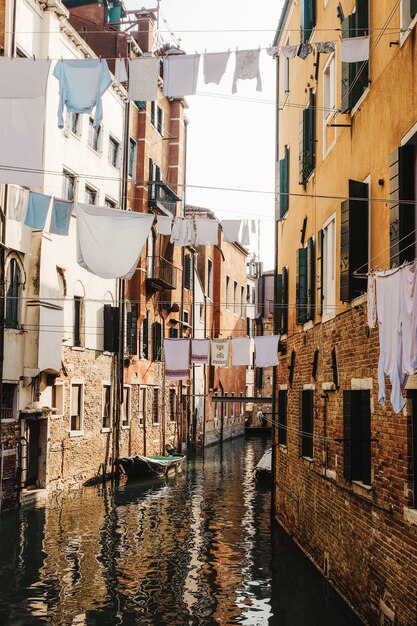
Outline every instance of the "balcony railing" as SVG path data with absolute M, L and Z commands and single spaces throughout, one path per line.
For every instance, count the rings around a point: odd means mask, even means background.
M 168 184 L 162 181 L 150 181 L 148 184 L 148 203 L 149 207 L 155 208 L 159 209 L 162 214 L 170 214 L 175 215 L 176 209 L 176 203 L 182 199 L 175 194 L 175 193 Z
M 177 268 L 168 260 L 162 257 L 149 256 L 147 259 L 147 272 L 146 283 L 149 288 L 161 291 L 165 289 L 175 289 L 177 285 Z

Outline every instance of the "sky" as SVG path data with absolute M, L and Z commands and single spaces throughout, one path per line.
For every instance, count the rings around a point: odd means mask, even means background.
M 186 203 L 210 209 L 221 219 L 254 219 L 260 222 L 260 237 L 252 236 L 251 251 L 258 253 L 266 271 L 274 267 L 274 187 L 275 153 L 275 61 L 264 50 L 272 44 L 283 3 L 279 0 L 161 0 L 159 28 L 165 41 L 174 41 L 170 31 L 180 42 L 180 46 L 187 54 L 210 52 L 232 51 L 226 73 L 219 85 L 203 83 L 203 57 L 201 57 L 197 94 L 186 97 L 189 107 L 186 113 L 189 120 L 188 137 Z M 232 81 L 235 64 L 235 50 L 260 48 L 262 91 L 256 92 L 256 80 L 240 80 L 237 84 L 237 93 L 232 94 Z M 146 8 L 156 8 L 156 0 L 138 0 Z

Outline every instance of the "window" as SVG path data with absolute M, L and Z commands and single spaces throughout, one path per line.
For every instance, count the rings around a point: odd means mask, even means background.
M 134 139 L 130 137 L 129 140 L 129 149 L 128 172 L 128 176 L 136 180 L 136 170 L 137 148 L 137 144 Z
M 230 310 L 230 277 L 226 275 L 225 297 L 225 303 L 226 309 Z
M 157 130 L 159 134 L 163 135 L 163 109 L 157 105 L 156 101 L 151 101 L 151 123 Z
M 64 387 L 62 383 L 55 383 L 52 387 L 52 396 L 51 400 L 52 404 L 52 407 L 56 409 L 55 415 L 64 415 Z
M 104 206 L 115 209 L 116 207 L 117 209 L 117 205 L 116 201 L 115 201 L 110 198 L 106 196 L 105 198 L 104 205 Z
M 240 306 L 240 315 L 241 319 L 244 319 L 245 315 L 244 316 L 245 310 L 245 291 L 244 286 L 241 286 Z
M 150 157 L 149 162 L 149 174 L 148 197 L 149 200 L 156 200 L 160 198 L 160 190 L 157 183 L 161 181 L 161 169 Z
M 97 200 L 97 191 L 94 189 L 86 185 L 85 188 L 85 201 L 86 203 L 91 205 L 95 205 Z
M 218 402 L 214 402 L 214 418 L 215 420 L 218 419 L 218 415 L 219 411 L 218 410 L 219 404 Z M 217 391 L 213 393 L 214 397 L 216 397 L 218 396 L 218 392 Z
M 305 186 L 310 176 L 315 169 L 316 147 L 316 117 L 315 94 L 310 91 L 309 104 L 301 113 L 300 122 L 300 141 L 299 164 L 299 183 Z
M 278 308 L 277 313 L 277 326 L 280 331 L 280 334 L 286 334 L 288 331 L 288 268 L 283 266 L 281 274 L 277 274 L 276 279 L 277 299 L 277 303 Z
M 240 416 L 243 416 L 244 414 L 244 407 L 243 396 L 243 392 L 240 392 L 240 397 L 241 399 L 239 405 L 240 403 Z
M 12 257 L 8 265 L 6 280 L 6 291 L 5 314 L 5 328 L 17 329 L 19 324 L 19 300 L 21 280 L 21 275 L 17 260 Z
M 122 416 L 122 427 L 126 428 L 130 427 L 131 413 L 131 386 L 123 386 L 123 393 Z
M 417 138 L 415 134 L 408 143 L 398 148 L 390 154 L 389 161 L 390 195 L 395 202 L 390 202 L 390 255 L 391 267 L 399 266 L 406 261 L 413 261 L 417 256 L 416 237 L 415 233 L 416 215 L 415 211 L 410 211 L 410 202 L 415 201 L 417 153 L 415 143 Z
M 301 37 L 302 41 L 308 41 L 310 38 L 314 27 L 316 22 L 315 8 L 315 4 L 316 0 L 300 0 L 300 17 Z
M 174 388 L 170 388 L 169 391 L 169 414 L 170 422 L 175 422 L 176 416 L 176 389 Z
M 119 353 L 119 321 L 120 309 L 109 304 L 103 306 L 103 321 L 104 325 L 103 332 L 103 351 L 113 353 Z
M 227 417 L 228 416 L 229 404 L 227 400 L 222 403 L 223 405 L 223 417 Z M 228 396 L 228 392 L 224 392 L 224 397 L 227 398 Z
M 84 347 L 84 298 L 81 296 L 74 296 L 74 324 L 73 328 L 74 340 L 74 347 Z
M 146 417 L 146 387 L 140 387 L 139 390 L 139 413 L 138 417 L 139 421 L 139 424 L 143 424 Z
M 118 168 L 119 162 L 120 144 L 117 140 L 110 136 L 109 139 L 108 156 L 108 160 L 111 165 Z
M 184 257 L 184 288 L 189 290 L 192 289 L 192 259 L 191 255 L 187 254 Z
M 340 300 L 349 301 L 367 291 L 367 278 L 357 278 L 353 272 L 361 268 L 360 272 L 366 272 L 368 268 L 368 256 L 369 252 L 368 231 L 369 205 L 369 187 L 367 183 L 349 180 L 349 198 L 341 203 L 341 237 L 340 260 Z
M 335 139 L 333 129 L 327 126 L 331 122 L 332 116 L 336 108 L 336 101 L 335 56 L 333 52 L 328 60 L 323 71 L 323 155 L 325 155 L 330 148 Z
M 148 360 L 149 358 L 149 327 L 150 323 L 149 318 L 149 311 L 147 311 L 144 319 L 141 324 L 140 341 L 140 358 Z
M 401 0 L 400 10 L 401 18 L 401 29 L 407 29 L 410 27 L 411 23 L 415 18 L 417 14 L 417 0 Z
M 152 413 L 153 421 L 154 425 L 159 424 L 159 388 L 155 387 L 153 390 L 153 396 Z
M 78 136 L 82 135 L 81 134 L 81 118 L 80 114 L 76 113 L 68 113 L 69 117 L 68 119 L 69 123 L 68 125 L 72 133 Z
M 207 264 L 207 297 L 212 300 L 213 300 L 213 261 L 210 259 L 208 259 Z
M 336 293 L 336 219 L 333 215 L 318 233 L 317 260 L 318 264 L 317 273 L 317 313 L 325 318 L 335 317 Z
M 409 396 L 411 400 L 411 415 L 408 419 L 408 455 L 409 463 L 408 472 L 412 482 L 410 485 L 410 492 L 409 505 L 417 510 L 417 390 L 409 391 Z
M 309 458 L 313 458 L 313 409 L 314 411 L 313 402 L 313 390 L 301 390 L 300 413 L 301 447 L 301 456 Z
M 153 332 L 152 343 L 152 361 L 161 361 L 162 355 L 162 326 L 159 322 L 155 322 L 152 327 Z
M 111 423 L 111 384 L 103 384 L 102 389 L 102 429 L 110 429 Z
M 15 419 L 17 404 L 16 400 L 18 387 L 16 384 L 8 383 L 3 383 L 3 402 L 0 408 L 0 418 L 2 421 L 7 420 L 13 420 Z
M 235 402 L 234 399 L 231 403 L 231 417 L 235 417 Z M 235 398 L 235 392 L 232 392 L 232 398 Z
M 138 352 L 137 347 L 137 333 L 138 311 L 138 303 L 130 303 L 130 310 L 127 311 L 126 320 L 126 347 L 128 354 L 133 355 L 137 355 Z
M 284 59 L 283 76 L 284 101 L 287 99 L 290 92 L 290 60 L 289 58 L 284 56 L 283 59 Z M 286 44 L 287 46 L 291 43 L 290 42 L 289 38 L 287 38 Z
M 76 384 L 71 384 L 71 396 L 70 419 L 70 428 L 71 432 L 81 432 L 83 424 L 83 384 L 78 383 Z
M 315 261 L 314 242 L 313 238 L 309 238 L 306 247 L 297 250 L 296 281 L 296 323 L 301 326 L 308 321 L 314 319 L 315 281 Z
M 233 290 L 233 309 L 235 314 L 239 313 L 238 312 L 238 285 L 236 281 L 234 281 Z
M 344 446 L 344 477 L 349 481 L 359 481 L 367 485 L 371 485 L 371 435 L 370 412 L 370 390 L 353 390 L 343 392 Z
M 156 247 L 156 238 L 157 236 L 155 230 L 151 227 L 147 240 L 147 278 L 156 278 L 156 253 L 155 255 Z
M 285 146 L 284 151 L 284 156 L 279 162 L 279 189 L 280 187 L 279 203 L 278 218 L 281 219 L 284 217 L 288 210 L 289 206 L 289 163 L 290 165 L 289 156 L 289 146 Z
M 98 152 L 101 147 L 101 126 L 94 127 L 94 119 L 89 117 L 89 133 L 88 144 L 94 151 Z
M 342 62 L 342 91 L 341 112 L 345 113 L 351 110 L 357 103 L 369 85 L 369 61 L 362 61 L 355 63 Z M 369 0 L 356 0 L 356 10 L 343 21 L 342 28 L 342 38 L 362 37 L 366 34 L 369 35 Z
M 64 170 L 63 173 L 63 199 L 69 201 L 73 201 L 75 192 L 75 176 L 72 174 Z
M 278 393 L 278 443 L 283 445 L 287 445 L 287 390 L 279 390 Z

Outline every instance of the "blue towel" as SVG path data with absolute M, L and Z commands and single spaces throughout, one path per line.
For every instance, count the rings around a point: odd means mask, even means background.
M 30 192 L 27 212 L 24 224 L 36 230 L 44 228 L 49 207 L 51 199 L 51 196 L 34 192 Z
M 72 202 L 66 201 L 64 200 L 54 199 L 53 204 L 51 222 L 49 231 L 51 234 L 55 234 L 64 236 L 68 236 L 72 207 Z

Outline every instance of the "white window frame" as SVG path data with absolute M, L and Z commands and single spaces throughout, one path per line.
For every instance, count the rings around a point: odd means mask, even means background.
M 116 139 L 113 135 L 110 134 L 108 140 L 108 161 L 111 166 L 117 169 L 119 168 L 120 164 L 120 158 L 121 146 L 120 141 Z M 115 163 L 113 163 L 110 157 L 110 148 L 113 143 L 116 147 L 116 158 Z
M 100 155 L 102 151 L 103 133 L 103 127 L 101 124 L 96 128 L 94 128 L 94 118 L 89 117 L 89 125 L 88 140 L 87 144 L 90 149 L 97 154 Z M 96 133 L 97 135 L 97 144 L 94 148 L 93 142 L 93 138 Z
M 245 319 L 245 289 L 243 285 L 241 287 L 241 298 L 240 315 L 241 319 Z
M 63 181 L 62 194 L 62 198 L 71 202 L 76 200 L 77 178 L 76 174 L 72 171 L 64 167 L 63 170 Z M 73 190 L 72 199 L 68 195 L 69 187 L 67 181 L 70 177 L 73 182 Z
M 234 281 L 233 284 L 233 311 L 235 315 L 238 315 L 238 285 L 237 281 Z
M 112 398 L 112 386 L 110 381 L 107 380 L 102 382 L 102 387 L 101 410 L 101 432 L 110 432 L 111 430 L 112 403 L 113 399 Z M 104 426 L 104 410 L 105 388 L 109 388 L 110 392 L 109 413 L 109 427 Z
M 99 194 L 98 190 L 94 187 L 88 183 L 86 183 L 85 186 L 85 203 L 94 206 L 98 204 Z M 88 192 L 90 192 L 95 195 L 94 196 L 94 202 L 90 203 L 87 198 L 88 196 Z
M 133 179 L 131 180 L 136 180 L 137 157 L 137 141 L 131 136 L 129 136 L 128 157 L 128 178 Z M 134 155 L 132 163 L 132 171 L 130 174 L 130 168 L 131 158 L 130 158 L 132 150 Z
M 63 382 L 55 382 L 51 389 L 51 405 L 53 401 L 53 391 L 55 388 L 55 404 L 60 406 L 54 406 L 57 412 L 53 414 L 53 417 L 61 417 L 64 415 L 65 399 L 65 394 L 64 396 L 65 388 Z M 59 404 L 58 399 L 57 392 L 58 388 L 60 389 L 59 396 Z
M 145 386 L 140 386 L 138 391 L 139 395 L 138 414 L 138 424 L 143 425 L 146 418 L 147 392 L 147 387 Z
M 240 407 L 240 416 L 243 416 L 244 414 L 244 404 L 243 397 L 244 393 L 241 391 L 239 395 L 240 399 L 240 403 L 239 401 Z
M 214 402 L 214 411 L 213 416 L 215 420 L 218 419 L 218 410 L 219 404 L 218 402 Z M 214 397 L 216 397 L 218 396 L 218 392 L 216 390 L 213 394 Z
M 154 419 L 155 396 L 155 392 L 157 392 L 157 410 L 159 410 L 160 404 L 160 387 L 156 386 L 153 387 L 152 398 L 152 420 L 153 426 L 160 426 L 161 422 L 161 421 L 158 416 L 158 421 L 155 422 Z
M 130 429 L 131 423 L 131 385 L 125 384 L 123 386 L 123 392 L 124 400 L 122 405 L 121 426 L 123 430 Z M 125 390 L 126 392 L 126 402 L 125 399 Z
M 227 418 L 228 416 L 229 405 L 228 401 L 224 401 L 223 404 L 223 418 Z M 224 397 L 227 398 L 228 396 L 228 392 L 224 392 Z
M 231 417 L 234 418 L 235 416 L 235 403 L 234 399 L 231 403 Z M 232 392 L 231 394 L 232 398 L 235 398 L 236 396 L 235 392 Z
M 230 310 L 230 276 L 228 275 L 226 275 L 225 282 L 225 306 L 226 310 Z
M 322 102 L 323 110 L 323 126 L 322 130 L 323 134 L 323 150 L 323 160 L 331 150 L 335 144 L 336 139 L 334 135 L 332 143 L 328 146 L 326 141 L 327 135 L 327 125 L 331 119 L 336 109 L 336 87 L 337 83 L 336 76 L 337 71 L 335 54 L 334 52 L 330 54 L 322 72 L 323 98 Z
M 323 308 L 322 323 L 335 317 L 336 313 L 336 249 L 336 212 L 334 212 L 326 221 L 323 225 L 323 248 L 322 252 L 323 258 L 323 275 L 322 279 L 323 291 Z M 333 242 L 329 240 L 329 227 L 333 222 L 332 235 Z M 330 298 L 329 277 L 330 275 L 330 284 L 332 284 L 332 298 Z M 332 254 L 329 256 L 329 247 L 332 247 Z M 329 264 L 329 257 L 330 259 L 330 267 Z
M 69 431 L 70 437 L 84 436 L 84 403 L 85 385 L 85 381 L 82 379 L 72 379 L 70 385 L 70 400 Z M 72 412 L 72 394 L 72 388 L 76 386 L 80 387 L 80 392 L 81 396 L 80 401 L 80 429 L 76 430 L 71 430 Z

